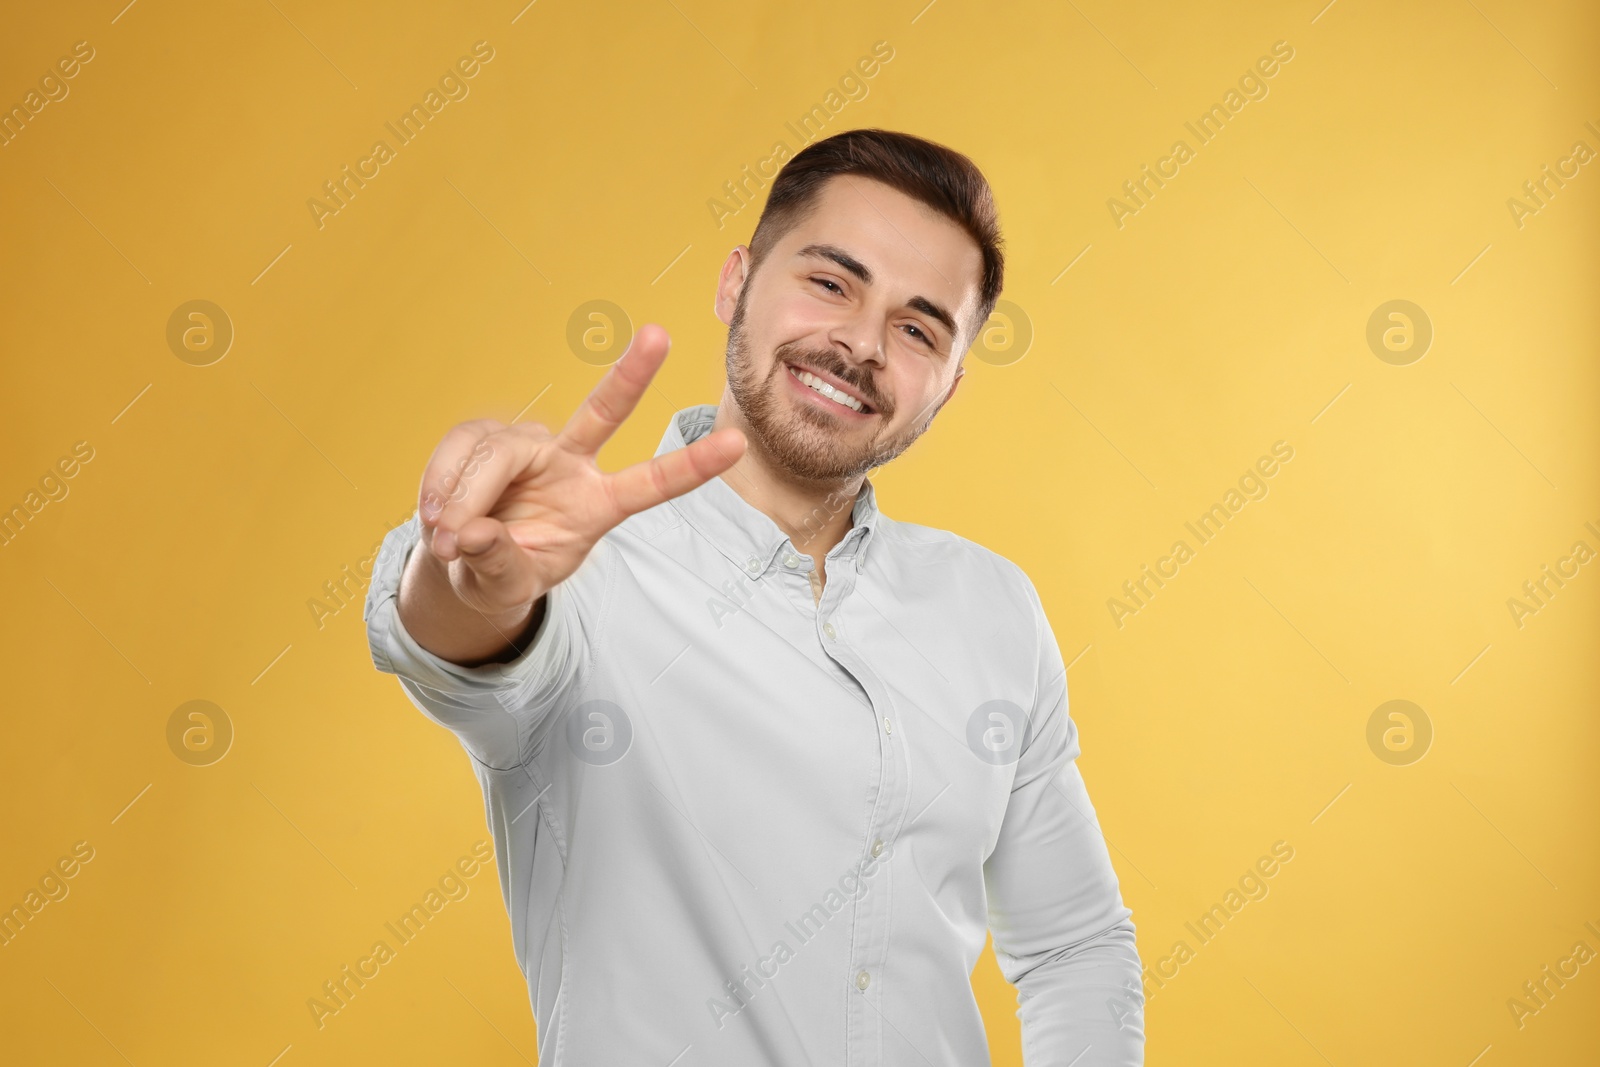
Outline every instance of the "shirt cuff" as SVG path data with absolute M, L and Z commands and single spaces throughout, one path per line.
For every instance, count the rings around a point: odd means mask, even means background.
M 547 593 L 543 617 L 522 652 L 512 661 L 466 667 L 441 658 L 421 646 L 406 629 L 398 613 L 398 589 L 409 555 L 421 542 L 421 518 L 417 514 L 388 533 L 381 545 L 363 610 L 372 662 L 380 672 L 392 674 L 453 698 L 452 702 L 492 710 L 518 711 L 554 691 L 563 667 L 572 661 L 570 654 L 571 629 L 567 622 L 567 591 L 561 583 Z

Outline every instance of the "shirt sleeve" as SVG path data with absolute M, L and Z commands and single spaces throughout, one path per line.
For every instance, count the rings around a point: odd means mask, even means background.
M 1017 989 L 1025 1067 L 1140 1067 L 1144 1062 L 1144 1000 L 1132 913 L 1123 903 L 1107 846 L 1075 759 L 1080 753 L 1077 729 L 1068 712 L 1065 665 L 1036 592 L 1027 582 L 1039 637 L 1037 689 L 998 842 L 984 866 L 992 938 L 1001 972 Z
M 406 695 L 429 718 L 454 732 L 472 756 L 489 768 L 507 770 L 525 762 L 536 732 L 588 665 L 590 654 L 568 580 L 548 592 L 544 615 L 527 648 L 513 661 L 466 668 L 438 657 L 418 644 L 405 628 L 398 614 L 398 589 L 409 554 L 421 541 L 420 517 L 414 513 L 412 519 L 388 532 L 380 548 L 363 610 L 371 657 L 377 670 L 397 676 Z

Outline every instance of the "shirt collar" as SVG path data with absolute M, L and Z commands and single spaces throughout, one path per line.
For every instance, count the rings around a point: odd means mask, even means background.
M 749 578 L 758 579 L 778 563 L 777 555 L 791 540 L 770 517 L 743 499 L 720 475 L 669 503 L 700 533 Z M 865 557 L 880 517 L 871 480 L 865 479 L 852 507 L 852 525 L 845 538 L 828 553 L 829 560 L 853 560 L 858 572 L 865 567 Z M 703 403 L 678 411 L 670 421 L 657 450 L 656 456 L 685 447 L 711 431 L 717 412 L 717 406 Z M 818 519 L 825 517 L 825 510 L 819 507 Z

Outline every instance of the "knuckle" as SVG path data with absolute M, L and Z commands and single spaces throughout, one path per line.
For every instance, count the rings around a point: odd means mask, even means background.
M 669 490 L 668 471 L 663 463 L 652 463 L 649 469 L 650 481 L 657 492 L 664 494 Z
M 599 395 L 590 397 L 589 403 L 594 413 L 603 421 L 607 423 L 614 423 L 619 421 L 617 412 L 606 397 Z

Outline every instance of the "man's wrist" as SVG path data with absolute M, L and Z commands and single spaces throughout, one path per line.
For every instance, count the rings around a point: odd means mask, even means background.
M 509 617 L 491 623 L 508 643 L 499 653 L 483 662 L 504 663 L 517 659 L 529 647 L 547 609 L 548 596 L 540 596 L 513 618 Z
M 398 598 L 401 624 L 424 649 L 459 666 L 469 667 L 508 662 L 518 657 L 528 644 L 543 614 L 543 596 L 504 611 L 488 612 L 464 599 L 458 592 L 451 570 L 452 563 L 438 559 L 425 544 L 419 542 L 411 552 L 423 558 L 409 560 L 403 573 Z

